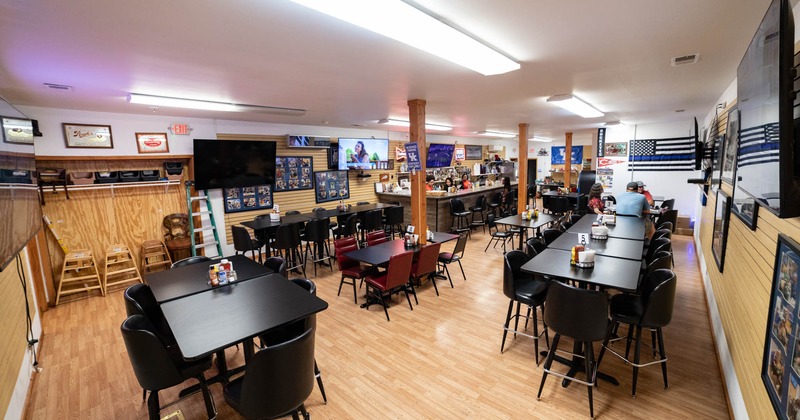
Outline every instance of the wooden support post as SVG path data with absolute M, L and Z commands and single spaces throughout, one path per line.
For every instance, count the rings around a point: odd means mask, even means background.
M 410 142 L 417 142 L 419 151 L 419 158 L 422 164 L 422 170 L 411 175 L 411 214 L 412 218 L 411 223 L 415 228 L 415 233 L 419 235 L 420 244 L 426 244 L 425 234 L 427 226 L 426 211 L 426 182 L 425 165 L 427 153 L 426 136 L 425 123 L 426 125 L 425 114 L 426 101 L 421 99 L 408 100 L 410 126 L 409 128 Z
M 573 132 L 566 132 L 565 135 L 565 153 L 564 176 L 564 187 L 569 189 L 571 184 L 571 168 L 572 136 Z
M 525 123 L 520 123 L 519 126 L 518 165 L 518 205 L 517 214 L 521 214 L 526 208 L 528 202 L 527 189 L 528 148 L 528 131 L 529 125 Z

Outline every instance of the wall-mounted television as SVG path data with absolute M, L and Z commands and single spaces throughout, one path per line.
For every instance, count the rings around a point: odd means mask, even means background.
M 276 168 L 276 143 L 272 141 L 216 140 L 194 139 L 194 158 L 195 188 L 199 190 L 245 187 L 260 185 L 274 185 Z
M 755 199 L 758 204 L 782 218 L 800 216 L 800 149 L 798 145 L 798 109 L 794 107 L 793 75 L 794 69 L 794 21 L 792 11 L 788 0 L 773 0 L 737 69 L 737 88 L 740 127 L 735 179 L 737 186 Z
M 436 168 L 453 166 L 452 165 L 453 156 L 455 148 L 455 144 L 431 144 L 428 149 L 426 161 L 426 168 Z
M 389 139 L 362 138 L 338 138 L 338 170 L 345 170 L 349 169 L 360 170 L 364 170 L 385 168 L 388 160 L 389 150 Z
M 287 135 L 287 146 L 294 148 L 328 148 L 330 145 L 330 137 L 324 136 L 291 135 Z

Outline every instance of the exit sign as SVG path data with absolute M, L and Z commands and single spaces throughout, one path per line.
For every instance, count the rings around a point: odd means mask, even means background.
M 192 129 L 187 125 L 189 124 L 181 124 L 175 123 L 177 124 L 172 124 L 169 129 L 175 135 L 188 135 Z

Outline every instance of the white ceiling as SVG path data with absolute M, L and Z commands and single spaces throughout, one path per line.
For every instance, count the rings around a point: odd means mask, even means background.
M 480 129 L 517 132 L 519 123 L 529 123 L 532 134 L 561 138 L 566 131 L 594 130 L 607 121 L 619 120 L 634 124 L 662 123 L 705 116 L 734 78 L 737 66 L 770 0 L 605 0 L 601 1 L 527 0 L 415 0 L 418 5 L 461 28 L 520 62 L 522 69 L 502 75 L 485 76 L 285 0 L 138 0 L 134 1 L 82 0 L 70 1 L 0 0 L 0 94 L 13 104 L 94 111 L 153 114 L 149 106 L 128 104 L 125 97 L 131 92 L 249 104 L 308 109 L 304 117 L 283 117 L 252 113 L 218 113 L 160 108 L 156 114 L 341 127 L 359 125 L 378 129 L 377 120 L 385 117 L 406 118 L 409 99 L 426 99 L 427 122 L 454 125 L 453 135 L 469 136 Z M 548 96 L 573 92 L 606 113 L 604 118 L 582 119 L 545 102 Z M 670 58 L 699 52 L 699 63 L 680 67 L 670 67 Z M 45 82 L 74 86 L 73 93 L 61 93 L 43 87 Z

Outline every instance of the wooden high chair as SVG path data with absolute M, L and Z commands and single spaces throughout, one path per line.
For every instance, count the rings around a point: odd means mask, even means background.
M 61 296 L 71 294 L 83 292 L 90 292 L 95 289 L 99 289 L 102 295 L 105 296 L 105 290 L 101 281 L 96 264 L 91 251 L 87 249 L 79 249 L 65 255 L 60 281 L 58 285 L 56 301 L 57 306 Z
M 165 270 L 171 267 L 172 261 L 165 245 L 162 241 L 156 240 L 145 240 L 141 246 L 141 264 L 143 275 L 152 272 Z
M 107 291 L 108 287 L 133 281 L 143 282 L 142 278 L 136 265 L 131 252 L 127 246 L 123 244 L 117 244 L 109 246 L 106 251 L 105 268 L 103 283 L 104 290 Z

